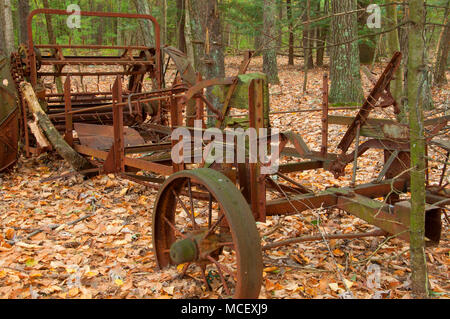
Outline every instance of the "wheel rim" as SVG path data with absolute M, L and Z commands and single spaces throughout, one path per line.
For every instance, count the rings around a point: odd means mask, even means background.
M 211 169 L 202 168 L 197 170 L 179 172 L 171 176 L 163 185 L 158 195 L 153 215 L 153 245 L 158 266 L 162 268 L 184 262 L 182 276 L 191 268 L 199 267 L 205 284 L 208 285 L 205 271 L 209 271 L 209 275 L 215 272 L 225 296 L 230 296 L 241 299 L 253 299 L 259 296 L 262 279 L 262 256 L 259 235 L 250 208 L 242 195 L 232 182 L 222 174 Z M 184 252 L 181 257 L 179 252 Z

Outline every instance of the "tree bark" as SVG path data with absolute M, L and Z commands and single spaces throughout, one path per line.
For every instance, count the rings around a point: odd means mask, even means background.
M 413 294 L 417 298 L 426 298 L 428 295 L 428 286 L 427 271 L 425 255 L 425 190 L 425 172 L 426 168 L 425 153 L 425 145 L 422 100 L 418 97 L 425 80 L 424 42 L 423 37 L 425 30 L 424 22 L 425 16 L 425 8 L 423 0 L 409 0 L 409 7 L 410 12 L 409 18 L 412 23 L 410 28 L 408 45 L 409 49 L 408 70 L 408 88 L 407 95 L 409 110 L 409 115 L 411 154 L 411 202 L 410 225 L 410 256 L 412 273 L 411 277 Z
M 28 42 L 28 33 L 26 21 L 30 10 L 29 0 L 19 0 L 18 3 L 19 23 L 20 28 L 18 29 L 20 30 L 19 35 L 19 43 L 22 44 L 27 44 Z
M 48 39 L 48 40 L 50 44 L 56 44 L 56 37 L 54 33 L 52 20 L 52 16 L 47 14 L 45 16 Z M 60 78 L 59 76 L 55 78 L 55 81 L 58 93 L 63 93 L 63 86 L 61 76 Z M 43 0 L 43 7 L 47 9 L 49 8 L 49 5 L 48 0 Z M 53 70 L 57 73 L 58 69 L 56 66 L 53 66 Z
M 204 79 L 221 78 L 225 77 L 224 53 L 221 22 L 217 0 L 189 0 L 189 6 L 190 26 L 193 38 L 192 40 L 194 51 L 195 70 L 201 73 Z M 221 105 L 217 97 L 212 94 L 212 86 L 206 89 L 206 97 L 216 109 L 220 109 Z M 214 125 L 214 119 L 209 116 L 208 126 Z
M 397 116 L 397 120 L 403 124 L 407 120 L 406 115 L 402 106 L 401 99 L 403 92 L 403 70 L 401 66 L 400 66 L 394 76 L 394 78 L 391 82 L 391 92 L 394 98 L 398 103 L 399 107 L 401 108 L 401 112 Z M 391 57 L 395 52 L 400 51 L 400 46 L 399 33 L 397 29 L 387 34 L 388 52 Z M 398 24 L 397 9 L 395 5 L 390 5 L 386 7 L 387 13 L 388 28 L 393 28 Z M 395 2 L 395 0 L 386 0 L 386 4 L 390 4 Z
M 363 91 L 361 81 L 358 43 L 355 41 L 350 43 L 337 46 L 330 48 L 330 76 L 331 84 L 329 98 L 331 103 L 360 103 L 363 99 Z M 357 13 L 344 15 L 333 16 L 331 26 L 331 36 L 333 45 L 349 41 L 357 37 Z M 356 10 L 356 0 L 332 0 L 332 14 Z
M 267 74 L 268 82 L 272 84 L 278 84 L 279 82 L 277 63 L 277 54 L 276 50 L 277 42 L 276 40 L 277 34 L 275 26 L 276 8 L 276 4 L 275 0 L 264 0 L 263 21 L 263 72 Z
M 6 53 L 9 55 L 13 52 L 15 51 L 14 30 L 13 20 L 12 15 L 12 11 L 11 0 L 4 0 L 3 4 L 4 14 L 4 31 L 5 45 Z
M 294 39 L 293 24 L 292 5 L 291 0 L 286 0 L 287 11 L 287 15 L 289 32 L 289 42 L 288 61 L 288 65 L 294 65 Z
M 139 22 L 141 31 L 144 41 L 145 46 L 152 47 L 154 46 L 154 32 L 152 24 L 149 20 L 140 19 Z M 142 14 L 151 15 L 151 11 L 147 0 L 133 0 L 134 5 L 138 14 Z
M 446 25 L 443 29 L 443 33 L 440 41 L 437 55 L 437 59 L 434 72 L 434 84 L 439 86 L 447 84 L 447 80 L 446 73 L 450 39 L 450 22 L 447 21 Z
M 0 55 L 6 55 L 7 51 L 5 41 L 5 31 L 4 12 L 5 12 L 4 7 L 4 1 L 2 0 L 0 2 Z
M 37 123 L 42 130 L 49 141 L 61 157 L 67 161 L 75 170 L 80 171 L 92 168 L 92 165 L 83 157 L 70 147 L 59 133 L 41 107 L 30 83 L 22 82 L 20 86 L 23 96 L 30 110 L 33 114 Z
M 304 61 L 305 65 L 304 69 L 307 70 L 314 68 L 313 56 L 312 51 L 310 43 L 311 43 L 310 39 L 312 38 L 312 31 L 309 25 L 309 23 L 305 23 L 307 24 L 304 24 L 302 41 L 304 50 Z M 303 21 L 305 22 L 309 21 L 311 6 L 310 0 L 305 0 L 306 5 L 305 7 L 305 11 L 303 14 Z
M 185 53 L 187 53 L 186 45 L 185 28 L 186 19 L 185 6 L 185 1 L 183 0 L 177 0 L 177 34 L 177 46 L 179 50 Z
M 328 32 L 328 26 L 324 26 L 320 28 L 319 29 L 319 39 L 320 39 L 317 51 L 316 54 L 316 66 L 321 67 L 325 64 L 324 63 L 325 48 Z M 325 0 L 323 12 L 324 16 L 327 16 L 329 12 L 329 0 Z M 319 7 L 319 11 L 320 13 L 320 9 Z M 320 7 L 320 2 L 319 5 Z

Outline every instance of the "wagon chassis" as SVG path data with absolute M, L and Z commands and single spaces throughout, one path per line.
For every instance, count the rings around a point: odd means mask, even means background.
M 153 246 L 158 266 L 181 265 L 183 277 L 192 265 L 199 266 L 202 279 L 206 286 L 210 286 L 208 267 L 213 267 L 221 282 L 224 295 L 239 298 L 258 298 L 262 281 L 262 251 L 307 240 L 323 240 L 323 236 L 300 237 L 277 241 L 262 247 L 255 222 L 265 222 L 268 216 L 301 214 L 304 210 L 338 208 L 364 220 L 379 229 L 368 233 L 326 235 L 326 239 L 359 238 L 370 236 L 393 236 L 408 241 L 410 203 L 399 196 L 408 192 L 410 163 L 407 128 L 393 121 L 369 118 L 370 113 L 376 108 L 398 107 L 389 90 L 389 84 L 401 61 L 401 53 L 396 53 L 376 83 L 355 118 L 329 116 L 328 93 L 328 77 L 324 75 L 321 131 L 322 143 L 320 151 L 311 151 L 300 135 L 290 132 L 279 133 L 279 151 L 281 156 L 288 156 L 299 160 L 281 164 L 278 171 L 271 175 L 261 174 L 262 163 L 247 163 L 190 165 L 184 162 L 174 163 L 166 154 L 181 141 L 168 138 L 173 130 L 182 126 L 194 132 L 194 120 L 202 121 L 204 130 L 206 117 L 215 118 L 217 127 L 226 135 L 226 118 L 232 118 L 230 103 L 238 82 L 238 77 L 202 81 L 199 74 L 194 79 L 187 65 L 179 69 L 179 75 L 170 88 L 165 88 L 159 38 L 159 25 L 153 17 L 149 16 L 91 12 L 80 12 L 87 16 L 142 18 L 151 20 L 155 30 L 155 48 L 139 47 L 113 47 L 125 51 L 118 59 L 65 57 L 61 50 L 75 46 L 47 45 L 34 46 L 32 36 L 26 50 L 27 59 L 22 67 L 28 68 L 29 80 L 36 90 L 41 76 L 65 76 L 64 93 L 46 95 L 47 101 L 65 104 L 49 113 L 49 117 L 60 129 L 67 143 L 96 166 L 88 172 L 112 173 L 160 191 L 153 210 Z M 75 74 L 63 71 L 63 67 L 72 64 L 132 65 L 122 73 L 96 73 L 117 76 L 110 92 L 91 92 L 88 99 L 80 100 L 71 91 L 71 77 L 89 75 L 82 72 Z M 101 149 L 81 143 L 73 134 L 74 124 L 106 110 L 112 126 L 111 146 Z M 330 170 L 336 177 L 345 175 L 345 167 L 352 163 L 354 167 L 352 187 L 329 188 L 317 194 L 285 174 L 320 169 Z M 438 244 L 441 236 L 441 213 L 450 202 L 450 195 L 441 178 L 439 187 L 427 187 L 426 228 L 427 244 Z M 147 129 L 160 137 L 151 144 L 127 145 L 125 118 L 143 124 L 142 109 L 144 105 L 157 105 L 151 114 L 154 118 Z M 369 183 L 356 185 L 356 170 L 358 158 L 371 148 L 384 150 L 384 166 L 377 179 Z M 248 89 L 248 126 L 257 129 L 265 127 L 264 92 L 265 80 L 258 79 L 251 82 Z M 348 125 L 348 129 L 338 146 L 340 153 L 328 153 L 328 129 L 330 124 Z M 221 110 L 217 109 L 205 98 L 204 89 L 216 85 L 225 85 L 229 88 Z M 130 80 L 127 91 L 123 89 L 123 76 L 139 76 L 148 72 L 155 81 L 154 89 L 148 92 L 142 91 L 142 79 Z M 434 135 L 448 123 L 447 116 L 428 121 Z M 31 34 L 31 21 L 35 14 L 68 14 L 59 10 L 38 10 L 30 14 L 28 25 Z M 54 56 L 37 59 L 35 48 L 54 49 Z M 38 64 L 54 65 L 54 72 L 38 72 Z M 248 52 L 238 73 L 246 73 L 251 56 Z M 280 194 L 281 198 L 266 200 L 266 193 L 269 189 Z M 37 152 L 32 150 L 25 130 L 25 149 L 27 153 Z M 360 136 L 368 136 L 373 138 L 360 145 Z M 103 46 L 77 46 L 86 49 L 101 49 Z M 257 138 L 260 143 L 270 143 L 270 139 Z M 140 51 L 141 55 L 136 57 L 131 54 L 132 50 Z M 351 153 L 347 151 L 355 141 L 355 148 Z M 108 95 L 99 102 L 99 94 Z M 145 161 L 141 155 L 151 153 Z M 193 154 L 183 154 L 185 160 Z M 284 179 L 288 184 L 277 182 Z

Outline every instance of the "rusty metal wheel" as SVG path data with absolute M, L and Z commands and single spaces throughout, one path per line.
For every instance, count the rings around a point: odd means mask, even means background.
M 159 193 L 155 206 L 153 216 L 153 245 L 158 266 L 162 268 L 172 265 L 183 265 L 181 276 L 198 278 L 211 290 L 212 278 L 216 278 L 214 286 L 223 297 L 232 297 L 242 299 L 251 299 L 258 298 L 262 280 L 262 255 L 259 235 L 249 206 L 242 195 L 230 179 L 219 172 L 206 168 L 180 172 L 173 175 L 164 183 Z M 192 271 L 194 275 L 187 274 Z

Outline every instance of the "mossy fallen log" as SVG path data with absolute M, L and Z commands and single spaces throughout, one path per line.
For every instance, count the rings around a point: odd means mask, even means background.
M 93 168 L 92 164 L 77 152 L 66 142 L 52 123 L 45 112 L 43 110 L 30 83 L 26 82 L 21 82 L 20 87 L 21 91 L 30 111 L 33 113 L 35 120 L 44 133 L 48 140 L 60 156 L 65 160 L 77 171 L 81 171 Z

